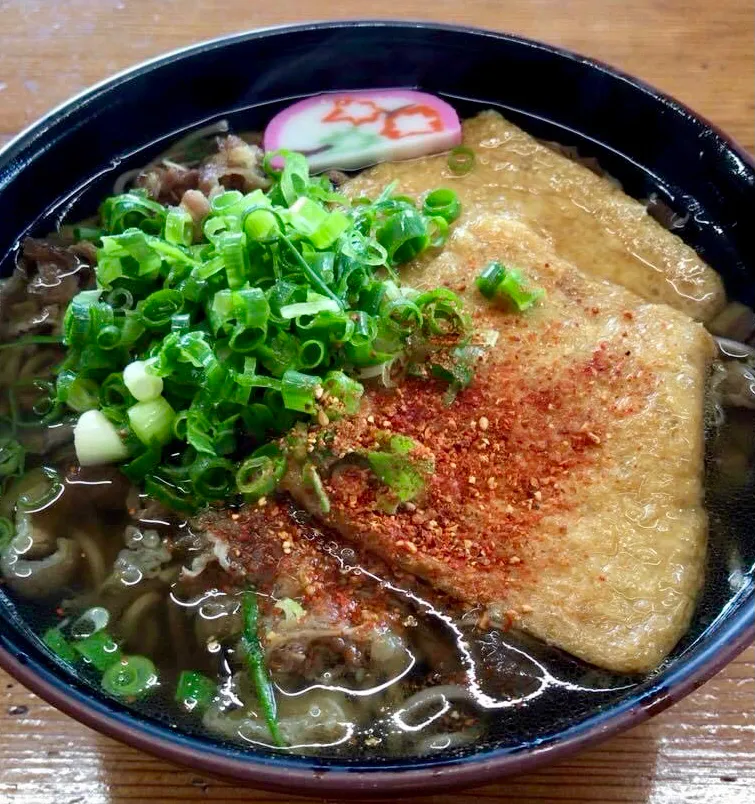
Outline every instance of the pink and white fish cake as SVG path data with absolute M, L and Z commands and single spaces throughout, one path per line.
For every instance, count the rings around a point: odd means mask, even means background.
M 264 133 L 264 147 L 266 151 L 286 149 L 303 153 L 307 158 L 311 170 L 316 172 L 331 168 L 356 169 L 380 162 L 409 159 L 448 150 L 460 144 L 462 136 L 459 117 L 450 105 L 436 96 L 412 90 L 386 89 L 327 93 L 307 98 L 288 107 L 273 118 Z

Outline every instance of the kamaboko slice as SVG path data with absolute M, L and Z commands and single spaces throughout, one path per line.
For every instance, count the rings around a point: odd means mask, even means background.
M 284 149 L 301 152 L 306 156 L 311 170 L 318 171 L 334 168 L 349 170 L 387 161 L 405 160 L 445 151 L 460 144 L 462 137 L 460 121 L 454 109 L 442 99 L 426 93 L 402 89 L 387 89 L 328 93 L 306 98 L 284 109 L 271 120 L 264 134 L 264 148 L 269 152 Z

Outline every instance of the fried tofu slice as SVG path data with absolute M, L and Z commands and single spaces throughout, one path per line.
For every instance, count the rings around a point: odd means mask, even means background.
M 318 462 L 331 506 L 326 515 L 294 466 L 285 482 L 293 495 L 320 519 L 360 547 L 471 606 L 481 606 L 498 626 L 519 628 L 596 665 L 619 672 L 638 673 L 656 668 L 687 629 L 704 572 L 707 527 L 703 501 L 703 423 L 706 376 L 715 350 L 710 335 L 686 315 L 665 305 L 651 305 L 621 287 L 587 277 L 556 255 L 550 243 L 507 214 L 477 213 L 459 222 L 441 255 L 418 261 L 408 271 L 404 281 L 416 287 L 450 286 L 466 298 L 478 332 L 497 332 L 497 340 L 470 386 L 447 407 L 439 384 L 413 378 L 396 389 L 368 390 L 359 415 L 310 432 L 310 459 Z M 388 514 L 382 508 L 383 485 L 359 458 L 386 441 L 386 433 L 407 435 L 417 443 L 410 458 L 435 465 L 423 497 Z M 532 283 L 546 289 L 545 300 L 525 313 L 509 312 L 488 302 L 475 290 L 473 278 L 493 259 L 522 268 Z
M 398 180 L 398 192 L 417 196 L 440 185 L 456 189 L 463 204 L 463 220 L 471 221 L 480 215 L 496 214 L 521 222 L 548 241 L 558 255 L 578 266 L 585 273 L 622 285 L 648 301 L 663 302 L 702 322 L 708 321 L 722 309 L 726 300 L 721 278 L 690 247 L 651 217 L 644 206 L 624 193 L 615 184 L 535 139 L 493 111 L 486 111 L 463 123 L 464 144 L 476 152 L 475 168 L 465 176 L 455 176 L 448 168 L 446 155 L 378 166 L 358 176 L 346 185 L 349 194 L 375 196 L 392 180 Z

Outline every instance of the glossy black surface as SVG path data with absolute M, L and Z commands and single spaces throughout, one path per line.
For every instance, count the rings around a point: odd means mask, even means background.
M 51 114 L 0 154 L 0 255 L 4 274 L 10 270 L 17 238 L 31 228 L 43 234 L 65 210 L 75 217 L 90 213 L 120 171 L 143 163 L 186 129 L 226 116 L 236 130 L 260 128 L 285 99 L 328 90 L 406 86 L 446 95 L 464 115 L 494 105 L 533 134 L 579 147 L 582 154 L 593 156 L 635 196 L 644 199 L 655 193 L 687 223 L 679 233 L 724 276 L 730 295 L 753 305 L 752 269 L 755 264 L 755 168 L 731 143 L 685 109 L 648 88 L 585 59 L 530 42 L 495 34 L 413 24 L 346 23 L 265 31 L 211 43 L 157 61 L 120 76 Z M 751 537 L 755 495 L 750 485 L 736 499 L 711 497 L 713 523 L 708 582 L 692 628 L 659 674 L 599 698 L 569 696 L 514 720 L 519 726 L 502 745 L 495 740 L 478 748 L 487 758 L 520 752 L 628 722 L 667 697 L 674 697 L 711 671 L 730 644 L 753 627 L 755 542 Z M 66 675 L 37 649 L 10 605 L 0 606 L 0 644 L 12 652 L 25 654 L 49 680 Z M 178 737 L 156 719 L 145 727 L 153 737 L 180 742 L 184 747 L 244 760 L 255 753 L 212 748 L 209 740 Z M 133 727 L 140 719 L 103 698 L 92 707 Z M 563 658 L 563 673 L 576 680 L 587 670 L 583 666 Z M 70 678 L 77 701 L 87 703 L 88 689 Z M 277 760 L 268 762 L 310 767 L 311 760 Z M 361 761 L 360 766 L 396 767 L 396 763 Z M 433 764 L 426 760 L 408 760 L 403 767 Z

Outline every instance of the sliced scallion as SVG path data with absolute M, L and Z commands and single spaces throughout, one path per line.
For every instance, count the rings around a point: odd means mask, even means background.
M 23 447 L 17 440 L 8 438 L 0 441 L 0 478 L 4 479 L 10 476 L 23 473 L 25 458 L 25 451 Z
M 79 463 L 83 466 L 94 466 L 122 461 L 128 456 L 129 452 L 116 427 L 104 414 L 101 410 L 88 410 L 81 414 L 74 429 L 74 445 Z
M 59 627 L 55 627 L 47 630 L 42 637 L 43 642 L 51 652 L 69 664 L 73 664 L 81 658 L 72 645 L 65 637 Z
M 423 252 L 429 244 L 428 227 L 425 217 L 412 208 L 404 208 L 389 217 L 378 230 L 376 236 L 378 241 L 386 250 L 388 258 L 392 264 L 400 264 L 410 261 Z
M 326 176 L 311 177 L 304 155 L 283 151 L 266 154 L 263 167 L 272 182 L 269 191 L 224 190 L 210 198 L 200 228 L 184 207 L 165 207 L 139 189 L 113 196 L 102 203 L 98 226 L 77 233 L 97 246 L 97 289 L 80 292 L 69 305 L 63 327 L 66 355 L 53 385 L 35 386 L 34 413 L 48 422 L 69 409 L 81 415 L 75 433 L 82 463 L 123 461 L 123 473 L 166 504 L 187 512 L 220 499 L 254 499 L 274 491 L 286 466 L 283 457 L 254 450 L 283 435 L 297 422 L 315 416 L 320 423 L 357 412 L 364 389 L 355 379 L 369 366 L 382 378 L 413 349 L 438 336 L 466 336 L 469 325 L 457 296 L 443 289 L 420 292 L 401 287 L 396 267 L 445 242 L 461 208 L 455 191 L 444 188 L 431 192 L 420 203 L 389 185 L 377 198 L 352 201 L 336 191 Z M 12 428 L 23 427 L 15 389 L 10 390 Z M 58 342 L 39 335 L 11 345 Z
M 172 436 L 172 425 L 175 417 L 175 413 L 169 402 L 163 396 L 147 401 L 139 402 L 129 408 L 127 412 L 131 429 L 143 444 L 149 446 L 153 444 L 163 445 L 169 442 Z
M 276 700 L 273 686 L 264 662 L 264 655 L 259 641 L 258 628 L 259 614 L 256 591 L 248 590 L 243 593 L 242 602 L 243 632 L 242 642 L 244 649 L 250 677 L 253 684 L 260 707 L 274 743 L 279 746 L 285 745 L 278 725 Z
M 6 548 L 13 538 L 15 531 L 15 525 L 6 517 L 0 517 L 0 551 Z
M 122 654 L 118 645 L 106 631 L 101 630 L 84 639 L 72 643 L 74 649 L 84 660 L 92 665 L 98 670 L 103 672 L 113 665 L 121 661 Z
M 423 202 L 423 212 L 429 217 L 442 217 L 449 224 L 455 221 L 461 213 L 461 205 L 457 193 L 451 189 L 439 188 L 428 193 Z
M 197 493 L 207 500 L 221 500 L 229 496 L 234 490 L 234 465 L 227 459 L 205 455 L 200 455 L 189 468 L 188 475 Z
M 317 391 L 322 388 L 321 379 L 316 376 L 302 373 L 289 368 L 282 377 L 281 392 L 285 407 L 291 410 L 306 413 L 311 413 L 315 411 Z
M 163 379 L 149 370 L 150 362 L 137 360 L 129 364 L 124 368 L 122 378 L 124 385 L 136 400 L 142 402 L 156 399 L 162 394 L 164 386 Z
M 165 238 L 168 242 L 176 245 L 187 246 L 191 245 L 193 238 L 193 230 L 194 226 L 192 217 L 186 210 L 180 207 L 176 207 L 169 210 L 166 215 L 164 232 Z
M 457 175 L 464 175 L 470 172 L 474 167 L 476 159 L 474 151 L 470 148 L 465 146 L 459 146 L 451 150 L 447 163 L 450 170 Z
M 273 492 L 285 472 L 285 459 L 280 455 L 263 455 L 257 454 L 244 461 L 239 468 L 236 475 L 237 487 L 246 498 L 252 501 L 256 500 Z
M 124 657 L 110 664 L 104 671 L 101 682 L 102 688 L 108 693 L 119 698 L 140 698 L 158 684 L 158 675 L 154 664 L 148 657 L 134 655 Z
M 544 297 L 544 291 L 539 288 L 530 288 L 521 271 L 503 266 L 500 262 L 494 261 L 487 265 L 475 280 L 479 291 L 488 299 L 498 299 L 510 303 L 517 311 L 522 312 L 530 308 Z
M 217 693 L 217 684 L 208 677 L 197 671 L 182 671 L 179 677 L 176 689 L 175 700 L 182 707 L 188 711 L 204 712 L 209 706 Z

